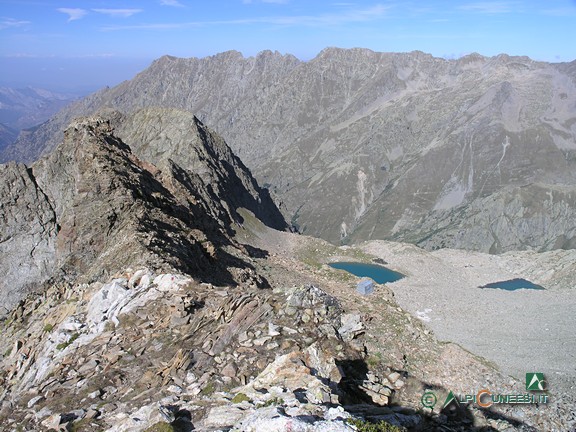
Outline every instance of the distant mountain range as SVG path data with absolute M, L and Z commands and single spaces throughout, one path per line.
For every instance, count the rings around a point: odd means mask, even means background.
M 370 239 L 391 239 L 411 242 L 427 248 L 456 247 L 497 253 L 519 249 L 546 250 L 576 246 L 576 62 L 552 64 L 504 55 L 488 58 L 475 54 L 449 61 L 418 52 L 403 54 L 329 48 L 308 62 L 267 50 L 249 59 L 234 51 L 200 59 L 161 58 L 133 79 L 111 89 L 105 89 L 69 106 L 37 129 L 23 135 L 1 153 L 2 161 L 13 159 L 29 162 L 54 148 L 62 139 L 62 131 L 72 118 L 112 108 L 128 115 L 142 108 L 160 106 L 188 111 L 221 134 L 259 180 L 280 201 L 286 217 L 303 232 L 337 243 L 357 242 Z
M 34 127 L 47 120 L 72 101 L 78 99 L 78 95 L 58 93 L 43 89 L 30 87 L 20 88 L 0 87 L 0 150 L 14 142 L 17 137 L 20 130 Z
M 18 135 L 18 132 L 12 128 L 9 127 L 1 123 L 0 124 L 0 149 L 4 149 L 7 146 L 13 143 L 16 139 Z
M 203 59 L 162 58 L 132 80 L 77 102 L 40 125 L 23 130 L 1 155 L 22 160 L 0 165 L 0 430 L 140 431 L 167 430 L 324 430 L 348 432 L 361 429 L 412 430 L 574 430 L 574 348 L 570 344 L 573 316 L 576 251 L 516 252 L 499 256 L 449 249 L 431 252 L 403 243 L 376 241 L 343 248 L 313 237 L 291 233 L 287 217 L 304 232 L 318 234 L 337 244 L 372 238 L 400 238 L 433 249 L 449 245 L 498 253 L 513 249 L 575 248 L 576 244 L 575 64 L 552 65 L 521 58 L 472 56 L 449 62 L 420 53 L 383 55 L 369 51 L 327 49 L 309 63 L 268 51 L 248 60 L 233 52 Z M 546 375 L 546 398 L 541 404 L 496 404 L 488 410 L 467 406 L 434 407 L 434 402 L 467 388 L 494 388 L 508 396 L 524 391 L 526 367 Z M 359 279 L 329 266 L 344 261 L 385 264 L 407 277 L 393 284 L 377 284 L 370 296 L 357 291 Z M 479 287 L 522 276 L 546 289 L 504 294 Z M 224 139 L 205 122 L 223 132 L 268 187 L 263 187 Z

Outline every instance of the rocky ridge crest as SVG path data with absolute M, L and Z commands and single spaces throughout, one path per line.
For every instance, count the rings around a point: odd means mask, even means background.
M 13 163 L 2 167 L 4 192 L 2 196 L 2 256 L 0 266 L 6 273 L 0 289 L 3 295 L 3 305 L 8 311 L 28 292 L 39 287 L 48 280 L 93 281 L 127 265 L 149 265 L 154 269 L 176 270 L 195 275 L 207 281 L 232 283 L 239 276 L 228 272 L 229 254 L 222 248 L 233 243 L 231 225 L 242 222 L 236 210 L 239 205 L 244 205 L 270 224 L 280 229 L 287 226 L 270 198 L 261 191 L 247 170 L 230 151 L 224 142 L 215 136 L 191 115 L 185 115 L 178 126 L 190 140 L 179 143 L 196 163 L 185 165 L 168 158 L 159 161 L 159 167 L 136 156 L 128 145 L 114 135 L 109 121 L 102 118 L 86 118 L 73 122 L 66 131 L 63 143 L 52 153 L 29 168 Z M 238 261 L 238 273 L 251 272 L 244 262 Z M 164 117 L 165 121 L 176 118 L 177 114 L 173 112 Z
M 372 258 L 352 248 L 336 248 L 321 241 L 269 228 L 248 210 L 236 206 L 243 202 L 265 218 L 277 215 L 277 210 L 264 208 L 270 197 L 255 194 L 259 189 L 239 162 L 231 157 L 224 143 L 189 114 L 151 109 L 135 115 L 156 118 L 139 128 L 118 112 L 72 122 L 61 145 L 55 151 L 29 168 L 14 163 L 3 167 L 8 180 L 1 208 L 16 219 L 6 227 L 24 253 L 17 264 L 8 250 L 2 259 L 13 260 L 7 271 L 37 267 L 38 290 L 27 294 L 27 286 L 16 292 L 19 300 L 0 322 L 0 430 L 6 430 L 153 431 L 159 428 L 180 431 L 265 430 L 354 431 L 367 422 L 384 422 L 380 426 L 400 430 L 442 429 L 447 430 L 559 430 L 572 419 L 560 404 L 544 408 L 503 406 L 487 413 L 471 405 L 453 411 L 422 409 L 421 396 L 426 390 L 463 392 L 491 385 L 503 392 L 514 392 L 524 384 L 500 374 L 494 365 L 450 343 L 440 343 L 422 323 L 399 307 L 390 288 L 378 285 L 374 296 L 362 296 L 354 290 L 355 282 L 325 268 L 317 261 L 326 257 Z M 178 156 L 177 162 L 161 154 L 166 145 Z M 139 156 L 154 158 L 154 165 Z M 189 150 L 182 146 L 189 136 Z

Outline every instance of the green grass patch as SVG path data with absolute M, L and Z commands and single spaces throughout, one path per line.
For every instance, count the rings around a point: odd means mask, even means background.
M 306 238 L 300 247 L 295 252 L 296 257 L 302 262 L 316 269 L 320 269 L 326 263 L 333 260 L 336 256 L 341 260 L 348 259 L 365 263 L 373 263 L 374 256 L 370 255 L 355 247 L 351 247 L 343 249 L 332 244 L 318 239 Z M 333 274 L 338 274 L 343 281 L 352 280 L 356 277 L 345 272 L 330 272 Z
M 104 429 L 100 427 L 97 429 L 95 429 L 95 426 L 90 419 L 85 418 L 80 420 L 69 423 L 67 430 L 71 432 L 94 432 L 97 430 L 102 430 Z
M 259 404 L 259 408 L 272 406 L 276 406 L 284 404 L 284 400 L 282 398 L 278 397 L 275 397 L 270 399 L 264 403 L 260 405 Z
M 144 432 L 174 432 L 175 430 L 169 423 L 165 422 L 158 422 L 146 429 L 145 430 Z
M 403 432 L 406 430 L 397 426 L 392 425 L 384 421 L 381 421 L 377 423 L 371 423 L 364 420 L 356 419 L 348 419 L 347 422 L 352 425 L 356 427 L 359 432 Z
M 368 356 L 366 359 L 366 363 L 372 368 L 374 368 L 382 363 L 384 359 L 382 354 L 381 352 L 377 352 Z
M 208 382 L 200 392 L 200 395 L 205 396 L 209 396 L 213 394 L 216 390 L 215 385 L 213 382 Z
M 74 342 L 80 335 L 79 333 L 74 333 L 70 338 L 68 341 L 61 343 L 56 346 L 56 349 L 61 350 L 65 349 L 66 348 Z
M 242 393 L 239 393 L 235 395 L 231 401 L 231 402 L 235 404 L 245 402 L 249 402 L 250 400 L 250 399 L 246 394 Z

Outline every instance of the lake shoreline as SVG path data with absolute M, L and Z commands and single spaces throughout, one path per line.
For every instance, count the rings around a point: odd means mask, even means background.
M 564 268 L 545 268 L 559 261 L 554 255 L 563 254 L 576 255 L 576 251 L 553 251 L 548 253 L 516 252 L 497 256 L 475 252 L 447 249 L 429 252 L 412 245 L 381 241 L 372 241 L 360 245 L 361 249 L 382 259 L 408 276 L 387 286 L 394 292 L 395 298 L 402 307 L 424 322 L 439 339 L 453 342 L 497 364 L 503 372 L 522 380 L 527 372 L 544 372 L 551 392 L 566 395 L 576 390 L 576 346 L 572 330 L 576 327 L 576 290 L 567 283 L 554 279 L 550 274 L 564 272 Z M 519 278 L 524 277 L 543 286 L 544 290 L 522 289 L 511 291 L 500 289 L 482 289 L 481 286 L 500 280 Z

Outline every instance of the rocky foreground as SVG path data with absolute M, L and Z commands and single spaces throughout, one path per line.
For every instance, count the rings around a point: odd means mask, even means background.
M 288 225 L 267 193 L 257 185 L 251 174 L 220 137 L 214 134 L 192 115 L 174 110 L 144 110 L 139 114 L 157 119 L 132 123 L 130 116 L 121 123 L 119 113 L 112 113 L 116 124 L 124 124 L 124 129 L 135 135 L 128 143 L 118 138 L 108 118 L 98 117 L 79 119 L 71 123 L 61 144 L 49 155 L 30 166 L 14 163 L 0 165 L 0 271 L 4 276 L 0 283 L 0 318 L 30 292 L 43 290 L 44 284 L 59 280 L 88 282 L 105 279 L 123 268 L 136 265 L 196 275 L 209 282 L 231 283 L 251 270 L 244 260 L 229 261 L 226 254 L 221 253 L 221 245 L 231 244 L 232 226 L 240 221 L 235 208 L 247 208 L 272 227 L 283 229 Z M 171 138 L 180 145 L 174 149 Z M 164 136 L 164 140 L 158 140 L 157 134 Z
M 492 387 L 504 393 L 522 390 L 524 383 L 499 373 L 495 365 L 450 343 L 440 343 L 419 320 L 398 306 L 390 289 L 379 285 L 373 296 L 362 296 L 354 291 L 354 279 L 320 264 L 327 257 L 366 260 L 371 257 L 357 249 L 336 248 L 318 240 L 272 231 L 247 213 L 243 213 L 245 222 L 235 238 L 252 251 L 251 265 L 271 286 L 264 289 L 249 281 L 235 285 L 215 286 L 181 274 L 157 274 L 148 269 L 126 270 L 103 282 L 54 286 L 44 293 L 28 297 L 4 322 L 0 344 L 2 392 L 1 430 L 152 431 L 174 430 L 227 431 L 359 431 L 370 422 L 380 423 L 381 430 L 559 430 L 567 430 L 570 413 L 557 406 L 528 406 L 506 405 L 484 410 L 472 404 L 457 410 L 425 409 L 420 400 L 425 390 L 434 390 L 442 401 L 449 389 L 463 395 L 470 387 Z

